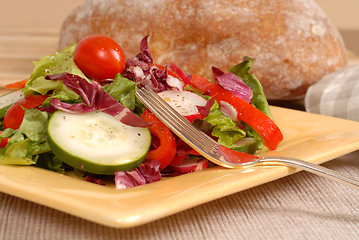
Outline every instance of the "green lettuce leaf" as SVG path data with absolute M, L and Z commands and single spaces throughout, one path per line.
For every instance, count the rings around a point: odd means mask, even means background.
M 248 87 L 250 87 L 253 92 L 253 97 L 251 103 L 253 105 L 258 109 L 265 113 L 265 114 L 271 118 L 272 118 L 272 114 L 269 107 L 266 97 L 263 90 L 262 86 L 256 76 L 250 73 L 254 64 L 255 60 L 254 58 L 246 57 L 244 57 L 243 61 L 240 63 L 236 65 L 231 67 L 229 71 L 235 74 L 236 75 L 245 82 Z
M 0 138 L 10 137 L 6 148 L 0 148 L 0 164 L 30 165 L 36 163 L 39 154 L 51 151 L 47 141 L 47 128 L 49 116 L 48 112 L 42 112 L 36 109 L 26 109 L 23 121 L 19 129 L 15 130 L 7 128 L 0 136 Z
M 218 142 L 222 145 L 228 147 L 232 145 L 238 140 L 246 136 L 246 132 L 239 127 L 237 123 L 236 123 L 230 118 L 226 116 L 219 110 L 219 106 L 218 102 L 215 101 L 215 102 L 211 108 L 209 115 L 205 118 L 203 119 L 206 121 L 212 124 L 213 128 L 212 131 L 212 135 L 218 138 Z
M 73 55 L 76 44 L 74 44 L 53 55 L 51 55 L 42 57 L 40 61 L 34 61 L 34 69 L 27 82 L 23 91 L 25 95 L 31 94 L 38 93 L 43 95 L 51 91 L 53 92 L 52 97 L 56 97 L 63 101 L 69 102 L 73 101 L 77 101 L 80 97 L 76 93 L 69 89 L 59 80 L 58 81 L 46 80 L 45 76 L 53 74 L 57 74 L 61 73 L 66 72 L 76 75 L 88 80 L 79 68 L 78 68 L 73 59 Z M 50 99 L 46 100 L 49 101 Z
M 58 173 L 63 174 L 65 173 L 65 165 L 63 161 L 57 158 L 54 154 L 50 153 L 43 153 L 45 154 L 40 154 L 37 160 L 36 165 L 38 167 L 50 170 Z
M 132 110 L 135 108 L 136 100 L 135 94 L 136 88 L 136 83 L 128 79 L 123 77 L 121 74 L 117 74 L 113 82 L 110 84 L 104 87 L 103 88 L 104 91 L 110 94 L 110 95 L 124 106 Z
M 261 150 L 266 145 L 264 145 L 262 137 L 251 127 L 248 125 L 244 123 L 243 122 L 244 127 L 244 131 L 246 132 L 247 137 L 251 137 L 255 139 L 257 143 L 257 150 Z

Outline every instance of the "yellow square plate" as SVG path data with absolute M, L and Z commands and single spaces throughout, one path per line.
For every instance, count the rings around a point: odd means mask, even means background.
M 243 169 L 226 169 L 219 167 L 211 168 L 203 171 L 165 179 L 161 181 L 143 186 L 122 190 L 115 189 L 113 185 L 102 186 L 80 180 L 76 178 L 33 167 L 6 166 L 2 165 L 0 169 L 0 191 L 56 209 L 100 224 L 117 228 L 124 228 L 136 226 L 150 222 L 215 199 L 283 177 L 295 172 L 296 170 L 286 167 L 279 167 L 259 166 Z M 277 155 L 297 158 L 319 164 L 359 149 L 359 122 L 345 120 L 277 107 L 271 107 L 276 122 L 282 130 L 284 136 L 284 140 L 275 151 L 266 152 L 265 155 Z

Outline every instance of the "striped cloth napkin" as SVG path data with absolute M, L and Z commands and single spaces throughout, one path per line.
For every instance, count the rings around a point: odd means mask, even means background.
M 305 98 L 305 107 L 307 112 L 315 113 L 358 121 L 359 121 L 359 65 L 353 65 L 332 73 L 325 76 L 318 82 L 310 87 L 307 92 Z

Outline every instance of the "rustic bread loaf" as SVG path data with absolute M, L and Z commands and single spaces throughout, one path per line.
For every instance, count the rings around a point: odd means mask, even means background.
M 231 66 L 240 62 L 245 55 L 256 58 L 253 72 L 261 82 L 268 99 L 278 100 L 303 98 L 308 87 L 318 81 L 326 74 L 342 68 L 347 62 L 346 50 L 338 30 L 333 26 L 328 18 L 313 0 L 180 0 L 108 0 L 104 1 L 94 0 L 88 0 L 82 5 L 71 13 L 63 23 L 59 45 L 59 49 L 78 41 L 85 36 L 97 33 L 109 35 L 119 42 L 123 49 L 127 58 L 135 56 L 139 51 L 139 43 L 144 36 L 149 35 L 149 44 L 150 50 L 156 63 L 164 64 L 173 62 L 189 74 L 199 74 L 212 79 L 211 67 L 215 66 L 225 71 Z

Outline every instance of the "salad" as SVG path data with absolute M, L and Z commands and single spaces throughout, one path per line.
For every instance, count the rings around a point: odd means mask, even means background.
M 132 58 L 126 59 L 121 47 L 115 40 L 103 35 L 91 35 L 53 55 L 46 56 L 34 63 L 34 70 L 28 79 L 10 84 L 6 87 L 17 90 L 0 98 L 0 164 L 21 165 L 31 165 L 51 170 L 63 174 L 71 170 L 88 181 L 103 185 L 103 179 L 109 178 L 113 179 L 118 189 L 127 188 L 158 181 L 165 176 L 174 176 L 201 170 L 210 166 L 209 162 L 177 137 L 136 98 L 135 93 L 141 87 L 148 86 L 158 94 L 195 126 L 203 131 L 224 146 L 237 151 L 253 154 L 257 151 L 266 148 L 274 150 L 283 139 L 281 131 L 273 121 L 271 113 L 260 83 L 251 72 L 255 59 L 246 57 L 238 64 L 230 68 L 228 72 L 212 67 L 213 79 L 209 80 L 197 75 L 189 76 L 173 63 L 162 65 L 154 63 L 148 44 L 148 36 L 141 41 L 139 54 Z

